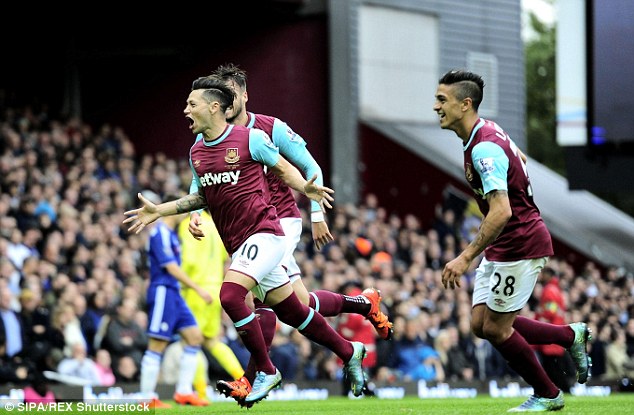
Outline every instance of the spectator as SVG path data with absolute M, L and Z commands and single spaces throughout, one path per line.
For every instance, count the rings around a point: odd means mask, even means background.
M 396 341 L 395 347 L 396 361 L 396 368 L 400 371 L 401 375 L 404 380 L 412 380 L 443 381 L 445 377 L 444 370 L 439 355 L 428 343 L 424 342 L 418 334 L 420 330 L 420 324 L 418 318 L 414 317 L 406 321 L 403 337 Z
M 3 280 L 0 287 L 0 382 L 26 383 L 34 368 L 31 362 L 22 356 L 26 356 L 24 348 L 26 344 L 21 320 L 19 314 L 14 311 L 11 307 L 13 300 L 13 295 Z
M 61 375 L 70 376 L 86 382 L 91 385 L 100 385 L 99 373 L 95 363 L 87 356 L 87 352 L 84 344 L 80 342 L 72 344 L 71 356 L 63 359 L 58 365 L 57 370 Z
M 474 350 L 475 362 L 475 377 L 483 381 L 493 378 L 503 378 L 507 377 L 512 373 L 507 369 L 505 360 L 497 350 L 488 341 L 474 336 L 475 352 Z
M 17 356 L 10 357 L 6 353 L 6 342 L 0 342 L 0 384 L 10 383 L 22 384 L 26 384 L 28 380 L 31 371 L 29 365 Z
M 21 291 L 19 299 L 21 306 L 20 317 L 23 323 L 27 353 L 36 366 L 38 370 L 54 370 L 55 368 L 48 365 L 47 358 L 53 346 L 52 341 L 53 335 L 50 320 L 50 311 L 42 305 L 41 293 L 39 287 L 32 289 L 26 288 Z
M 86 341 L 81 331 L 81 326 L 73 308 L 70 304 L 63 302 L 60 303 L 54 308 L 52 318 L 52 327 L 57 330 L 56 337 L 61 332 L 64 341 L 63 352 L 64 356 L 69 357 L 72 355 L 73 344 L 80 343 L 87 349 Z
M 474 377 L 474 369 L 465 352 L 460 348 L 458 331 L 455 326 L 450 326 L 439 331 L 434 341 L 434 348 L 437 352 L 441 360 L 447 381 L 454 381 L 459 380 L 472 381 Z
M 4 344 L 6 356 L 12 358 L 22 354 L 26 345 L 25 333 L 22 321 L 19 314 L 12 308 L 15 301 L 14 296 L 4 281 L 0 286 L 0 343 Z
M 95 365 L 99 378 L 99 385 L 104 386 L 112 386 L 116 381 L 115 375 L 114 375 L 112 367 L 112 362 L 110 354 L 106 349 L 98 349 L 95 353 Z
M 136 372 L 140 366 L 143 355 L 147 346 L 148 341 L 146 332 L 133 320 L 138 307 L 134 300 L 128 299 L 121 302 L 116 309 L 116 313 L 109 323 L 101 346 L 110 352 L 115 370 L 115 375 L 117 375 L 117 370 L 123 369 L 124 377 L 128 378 L 136 376 Z M 132 373 L 130 362 L 126 362 L 121 363 L 118 361 L 126 357 L 131 358 L 134 364 L 135 369 L 135 373 Z
M 607 346 L 611 343 L 612 326 L 608 325 L 604 325 L 599 329 L 594 322 L 591 326 L 594 334 L 596 333 L 594 340 L 589 346 L 590 351 L 590 355 L 593 364 L 592 369 L 592 375 L 599 379 L 603 378 L 606 372 L 606 354 Z
M 91 314 L 87 311 L 87 301 L 85 296 L 79 294 L 73 297 L 72 304 L 73 310 L 78 320 L 81 333 L 86 343 L 88 355 L 93 356 L 94 354 L 93 344 L 95 335 L 97 330 L 97 325 L 95 325 L 95 320 Z
M 613 330 L 611 337 L 611 341 L 606 350 L 606 372 L 604 378 L 607 380 L 619 380 L 625 377 L 634 377 L 634 368 L 632 364 L 634 360 L 629 357 L 627 353 L 627 348 L 625 334 L 622 330 Z
M 114 374 L 117 382 L 130 383 L 139 381 L 139 366 L 131 356 L 124 355 L 118 359 L 116 369 L 113 369 Z

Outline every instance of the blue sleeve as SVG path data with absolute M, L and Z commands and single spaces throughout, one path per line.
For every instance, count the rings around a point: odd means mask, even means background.
M 492 142 L 485 141 L 477 144 L 473 149 L 471 154 L 474 168 L 481 178 L 483 189 L 485 195 L 494 190 L 508 190 L 507 178 L 507 174 L 509 166 L 509 161 L 503 149 L 498 145 Z
M 178 263 L 178 259 L 176 257 L 173 248 L 172 250 L 170 232 L 162 223 L 154 228 L 150 238 L 150 249 L 155 255 L 160 266 L 164 267 L 170 263 Z
M 272 135 L 273 143 L 279 148 L 279 152 L 288 160 L 301 170 L 307 180 L 317 174 L 317 178 L 315 182 L 318 186 L 323 186 L 323 178 L 322 171 L 320 167 L 306 147 L 306 143 L 304 139 L 296 133 L 283 121 L 276 119 L 273 126 Z M 318 202 L 311 200 L 311 211 L 321 211 L 321 207 Z
M 278 163 L 279 157 L 279 150 L 273 143 L 270 137 L 264 131 L 256 129 L 249 129 L 249 150 L 254 160 L 258 161 L 267 166 L 271 167 Z
M 189 161 L 190 167 L 192 171 L 192 181 L 190 185 L 189 194 L 199 193 L 198 192 L 200 188 L 200 181 L 198 176 L 193 166 L 191 158 L 191 148 L 190 150 L 190 156 Z M 199 134 L 196 140 L 196 142 L 203 138 L 201 134 Z M 203 209 L 199 209 L 199 210 L 194 211 L 200 213 L 198 214 L 202 214 Z

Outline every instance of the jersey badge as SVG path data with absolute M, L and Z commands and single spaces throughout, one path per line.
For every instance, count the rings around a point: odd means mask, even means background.
M 194 160 L 193 165 L 196 168 L 200 166 L 201 162 L 200 160 Z
M 224 159 L 226 163 L 233 164 L 239 162 L 240 158 L 239 154 L 238 153 L 238 148 L 229 148 L 226 150 L 226 154 Z
M 473 180 L 473 173 L 471 164 L 467 163 L 465 169 L 465 176 L 467 181 L 470 182 Z

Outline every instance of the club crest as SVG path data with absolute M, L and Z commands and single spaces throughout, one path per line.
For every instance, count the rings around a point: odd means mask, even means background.
M 194 160 L 193 165 L 196 168 L 200 166 L 201 162 L 200 160 Z
M 470 182 L 473 180 L 473 175 L 472 168 L 471 164 L 467 163 L 465 167 L 465 176 L 467 181 Z
M 237 148 L 230 148 L 226 150 L 226 154 L 224 159 L 226 163 L 233 164 L 239 162 L 240 158 Z

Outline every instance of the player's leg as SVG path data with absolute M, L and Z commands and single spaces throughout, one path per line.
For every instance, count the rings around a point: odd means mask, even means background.
M 168 344 L 167 340 L 150 337 L 148 339 L 148 346 L 141 361 L 140 376 L 140 390 L 143 396 L 151 397 L 155 397 L 155 392 L 160 372 L 162 358 L 164 351 Z
M 281 375 L 270 360 L 265 340 L 255 312 L 250 309 L 245 302 L 247 293 L 255 287 L 271 270 L 279 265 L 283 257 L 285 245 L 284 237 L 270 234 L 257 234 L 252 236 L 234 253 L 231 264 L 223 282 L 220 293 L 221 304 L 225 311 L 234 323 L 234 325 L 244 344 L 251 354 L 258 376 L 264 381 L 254 382 L 252 390 L 250 394 L 258 398 L 250 402 L 256 402 L 266 397 L 269 391 L 278 386 L 281 381 Z
M 272 308 L 257 298 L 254 298 L 253 302 L 256 315 L 261 328 L 268 352 L 269 351 L 275 334 L 277 323 L 277 317 Z M 256 374 L 255 363 L 251 357 L 243 376 L 247 379 L 250 385 L 254 382 Z
M 527 318 L 519 315 L 512 326 L 524 336 L 530 345 L 557 344 L 567 349 L 571 356 L 575 364 L 577 381 L 582 384 L 586 382 L 591 375 L 592 362 L 587 352 L 587 343 L 592 340 L 592 333 L 588 326 L 585 322 L 577 322 L 566 325 L 558 325 Z
M 203 338 L 205 335 L 205 326 L 208 320 L 207 316 L 211 310 L 212 304 L 217 303 L 219 304 L 219 300 L 215 299 L 211 304 L 207 304 L 198 294 L 195 290 L 187 288 L 182 290 L 181 293 L 183 299 L 193 315 L 198 325 L 203 333 Z M 205 361 L 206 359 L 204 354 L 199 354 L 197 360 L 195 373 L 193 382 L 194 388 L 199 397 L 206 399 L 207 395 L 207 372 L 208 366 Z
M 327 317 L 336 316 L 342 313 L 353 313 L 363 315 L 371 322 L 382 339 L 390 339 L 393 332 L 392 325 L 387 316 L 382 312 L 380 307 L 381 299 L 380 292 L 372 287 L 367 289 L 357 296 L 349 296 L 325 290 L 317 290 L 309 293 L 301 278 L 301 271 L 294 257 L 294 252 L 300 240 L 302 231 L 301 218 L 282 218 L 280 222 L 285 233 L 287 244 L 282 262 L 283 266 L 286 270 L 295 292 L 301 303 L 312 308 L 323 316 Z
M 180 361 L 179 368 L 178 379 L 174 396 L 174 400 L 181 405 L 204 406 L 210 405 L 208 401 L 192 391 L 199 359 L 202 354 L 201 348 L 203 341 L 203 335 L 193 316 L 183 301 L 180 316 L 178 323 L 178 329 L 185 344 L 183 350 Z
M 152 399 L 151 404 L 154 408 L 167 407 L 171 406 L 161 402 L 156 393 L 156 387 L 160 372 L 162 358 L 164 351 L 172 337 L 173 333 L 172 329 L 174 320 L 172 311 L 175 307 L 168 292 L 168 288 L 164 286 L 157 286 L 150 289 L 147 295 L 149 320 L 147 333 L 149 338 L 148 345 L 141 362 L 140 375 L 140 391 L 142 395 Z
M 244 374 L 244 369 L 230 347 L 220 339 L 221 332 L 222 309 L 219 297 L 220 285 L 208 287 L 214 299 L 211 304 L 207 304 L 201 299 L 205 306 L 204 310 L 198 311 L 191 309 L 201 330 L 204 338 L 204 345 L 224 370 L 235 379 L 240 377 Z
M 508 363 L 534 390 L 534 395 L 521 405 L 509 411 L 518 412 L 529 410 L 558 410 L 564 406 L 563 394 L 548 376 L 530 345 L 520 333 L 513 329 L 513 323 L 518 312 L 525 306 L 533 291 L 538 275 L 546 260 L 546 258 L 509 262 L 491 262 L 484 260 L 476 272 L 476 287 L 488 281 L 486 306 L 481 303 L 475 307 L 478 317 L 482 316 L 481 325 L 474 332 L 486 339 L 498 350 Z
M 324 317 L 299 301 L 290 284 L 281 284 L 284 280 L 289 281 L 282 267 L 275 269 L 259 284 L 257 293 L 266 292 L 266 303 L 271 305 L 277 316 L 282 322 L 296 328 L 302 334 L 311 340 L 330 349 L 345 363 L 344 370 L 350 379 L 352 391 L 357 396 L 361 395 L 365 380 L 361 364 L 366 354 L 365 348 L 362 343 L 349 341 L 340 336 L 326 321 Z M 258 297 L 263 298 L 262 293 Z

